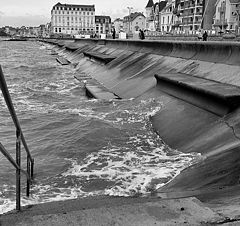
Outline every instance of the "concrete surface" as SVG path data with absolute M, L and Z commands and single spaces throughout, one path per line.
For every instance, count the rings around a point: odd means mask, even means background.
M 162 226 L 166 225 L 169 226 L 174 225 L 178 226 L 183 225 L 206 225 L 219 223 L 225 221 L 226 217 L 219 214 L 213 211 L 208 207 L 204 206 L 200 201 L 195 198 L 187 198 L 167 200 L 162 200 L 158 198 L 124 198 L 104 197 L 102 198 L 92 198 L 61 202 L 43 204 L 32 207 L 20 213 L 10 214 L 4 215 L 0 217 L 1 226 L 43 226 L 41 225 L 62 226 L 70 225 L 77 226 L 99 226 L 117 225 L 126 226 Z

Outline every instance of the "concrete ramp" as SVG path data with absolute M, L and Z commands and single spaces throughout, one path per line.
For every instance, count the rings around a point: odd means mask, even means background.
M 9 214 L 0 218 L 1 226 L 38 226 L 42 225 L 61 226 L 71 225 L 76 226 L 105 226 L 109 225 L 130 226 L 177 226 L 184 225 L 188 226 L 199 225 L 213 225 L 219 223 L 224 222 L 226 218 L 218 214 L 202 204 L 200 201 L 195 198 L 188 198 L 168 200 L 163 200 L 156 198 L 122 198 L 106 197 L 104 198 L 86 199 L 54 203 L 39 205 L 29 209 L 22 213 L 14 214 L 15 215 Z

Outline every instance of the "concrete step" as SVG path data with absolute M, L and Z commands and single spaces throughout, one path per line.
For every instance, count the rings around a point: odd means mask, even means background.
M 180 73 L 168 73 L 164 74 L 155 74 L 159 87 L 162 91 L 185 101 L 204 109 L 220 116 L 223 116 L 234 110 L 240 106 L 240 88 L 235 86 L 225 84 L 214 81 L 188 75 Z
M 96 80 L 90 77 L 88 77 L 85 75 L 81 75 L 79 76 L 74 76 L 75 78 L 81 82 L 85 81 L 83 82 L 85 83 L 86 95 L 91 98 L 102 99 L 106 100 L 117 99 L 121 99 L 120 97 L 110 91 L 100 83 Z
M 116 58 L 116 57 L 109 55 L 96 52 L 93 52 L 89 51 L 87 52 L 83 52 L 83 54 L 91 59 L 93 59 L 97 60 L 106 64 L 110 62 Z
M 62 65 L 69 65 L 70 63 L 68 60 L 62 57 L 57 57 L 56 60 Z

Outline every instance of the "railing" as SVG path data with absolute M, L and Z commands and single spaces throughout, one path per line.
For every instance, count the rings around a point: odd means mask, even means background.
M 0 141 L 0 150 L 2 153 L 16 169 L 16 208 L 19 212 L 21 209 L 21 172 L 25 174 L 27 178 L 26 195 L 27 196 L 29 196 L 30 192 L 30 185 L 33 179 L 34 160 L 31 155 L 26 142 L 20 126 L 11 98 L 8 89 L 2 70 L 1 65 L 0 66 L 0 86 L 4 98 L 13 121 L 16 129 L 16 160 L 13 159 L 13 158 L 4 147 Z M 27 154 L 27 169 L 26 171 L 21 168 L 21 141 L 23 145 Z

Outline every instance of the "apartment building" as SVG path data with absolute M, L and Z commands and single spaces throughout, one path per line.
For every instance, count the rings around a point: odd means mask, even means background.
M 172 30 L 173 20 L 173 12 L 174 6 L 172 1 L 170 0 L 165 2 L 166 4 L 164 8 L 160 11 L 160 15 L 161 27 L 160 25 L 161 31 L 166 32 L 168 32 Z
M 134 32 L 139 30 L 140 29 L 145 30 L 146 26 L 146 19 L 144 15 L 140 12 L 133 12 L 135 13 L 131 13 L 130 16 L 125 16 L 123 19 L 123 23 L 124 31 L 127 33 L 134 33 Z
M 215 4 L 217 0 L 175 0 L 175 8 L 174 13 L 175 17 L 174 22 L 174 27 L 178 27 L 178 30 L 185 31 L 197 31 L 201 29 L 208 30 L 210 30 L 212 26 L 214 13 L 215 13 Z
M 95 6 L 93 5 L 85 5 L 65 4 L 61 4 L 60 2 L 53 6 L 53 7 L 51 11 L 51 17 L 52 33 L 56 34 L 72 34 L 70 35 L 79 34 L 91 34 L 95 33 Z
M 216 11 L 214 19 L 214 26 L 216 30 L 221 31 L 227 30 L 239 32 L 240 20 L 240 0 L 218 0 L 216 3 Z
M 97 34 L 108 34 L 111 30 L 111 20 L 110 16 L 95 16 L 95 27 L 96 25 L 95 29 Z
M 114 20 L 113 24 L 116 31 L 116 33 L 120 33 L 118 32 L 123 31 L 123 19 L 118 18 Z
M 181 30 L 189 31 L 201 29 L 202 25 L 203 14 L 204 8 L 204 0 L 181 0 L 178 8 L 180 9 L 180 14 L 182 23 L 180 24 Z
M 157 18 L 155 17 L 154 16 L 154 4 L 153 0 L 148 0 L 148 2 L 145 8 L 146 16 L 146 29 L 150 31 L 154 31 L 156 30 L 155 25 L 155 23 L 154 18 Z

